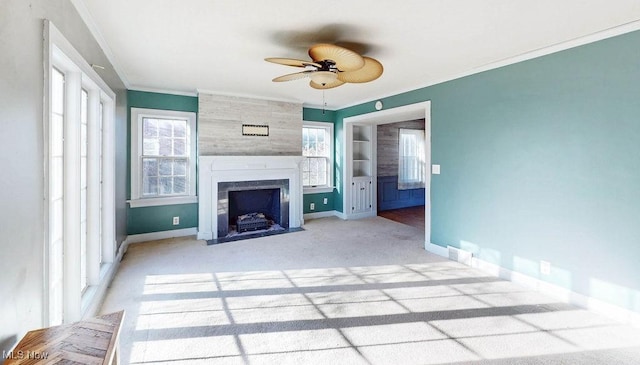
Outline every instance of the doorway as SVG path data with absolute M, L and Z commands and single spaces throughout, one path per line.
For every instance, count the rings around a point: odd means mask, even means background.
M 424 205 L 424 224 L 425 246 L 430 243 L 431 227 L 431 175 L 430 171 L 431 161 L 431 101 L 424 101 L 426 102 L 417 103 L 390 109 L 382 110 L 366 114 L 350 117 L 344 119 L 345 127 L 350 123 L 369 124 L 376 126 L 381 124 L 385 124 L 418 119 L 424 119 L 425 137 L 425 145 L 424 160 L 427 167 L 427 175 L 425 184 Z M 351 176 L 353 172 L 348 169 L 353 168 L 346 154 L 343 158 L 344 172 L 345 176 Z M 349 206 L 351 197 L 346 189 L 343 195 L 344 202 L 343 206 Z M 351 142 L 347 138 L 346 133 L 343 141 L 345 146 Z M 377 188 L 374 183 L 374 196 L 377 196 Z

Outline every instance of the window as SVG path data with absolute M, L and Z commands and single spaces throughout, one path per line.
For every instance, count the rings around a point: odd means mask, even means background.
M 302 153 L 305 158 L 303 162 L 303 184 L 305 192 L 329 192 L 333 191 L 332 175 L 333 137 L 333 124 L 320 122 L 304 122 L 303 128 L 302 145 Z
M 45 287 L 46 325 L 55 325 L 79 320 L 90 306 L 100 301 L 97 287 L 105 282 L 105 274 L 115 255 L 115 238 L 114 205 L 100 203 L 114 200 L 114 133 L 115 94 L 56 28 L 49 22 L 45 20 L 46 56 L 45 111 L 46 164 L 47 178 L 44 186 L 48 204 L 46 220 L 46 259 Z
M 49 169 L 48 184 L 49 197 L 48 222 L 49 226 L 48 239 L 49 293 L 48 301 L 49 305 L 48 312 L 50 325 L 57 325 L 63 322 L 63 284 L 64 226 L 64 134 L 65 77 L 63 73 L 52 67 L 51 80 L 51 98 L 49 126 L 49 156 L 48 163 Z
M 425 130 L 401 129 L 399 131 L 399 154 L 398 189 L 401 190 L 423 188 L 425 187 L 426 176 L 425 171 L 426 167 L 425 158 Z
M 81 108 L 80 121 L 80 155 L 81 159 L 80 170 L 80 237 L 81 268 L 80 273 L 81 274 L 80 287 L 81 291 L 85 290 L 87 286 L 87 210 L 87 203 L 88 181 L 87 177 L 88 129 L 88 92 L 82 88 L 81 93 L 80 104 Z
M 132 128 L 132 137 L 131 190 L 132 194 L 130 203 L 132 207 L 192 203 L 196 203 L 195 188 L 195 164 L 196 158 L 195 143 L 195 113 L 189 112 L 172 111 L 132 108 L 131 112 Z

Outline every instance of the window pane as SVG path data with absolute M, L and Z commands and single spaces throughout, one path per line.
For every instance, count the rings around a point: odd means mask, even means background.
M 143 155 L 159 155 L 159 140 L 157 139 L 144 139 L 143 144 Z
M 153 158 L 147 158 L 143 159 L 143 177 L 159 176 L 158 175 L 158 163 L 157 159 Z
M 323 186 L 328 185 L 327 163 L 328 159 L 321 157 L 307 157 L 303 163 L 303 185 L 308 186 Z
M 310 128 L 303 128 L 303 156 L 309 156 L 311 155 L 310 148 L 310 138 L 309 134 L 310 132 Z
M 161 119 L 158 121 L 159 135 L 161 137 L 172 137 L 172 120 Z
M 182 120 L 178 120 L 174 122 L 174 126 L 173 135 L 175 137 L 186 137 L 186 121 Z
M 164 156 L 171 156 L 173 155 L 173 151 L 172 140 L 169 138 L 161 138 L 159 141 L 159 155 Z
M 175 160 L 174 163 L 173 167 L 174 169 L 173 174 L 176 176 L 186 176 L 186 171 L 187 161 L 186 159 L 182 159 L 180 160 Z
M 87 125 L 88 124 L 85 123 L 81 124 L 81 156 L 87 156 Z
M 143 135 L 146 139 L 147 137 L 156 138 L 158 135 L 158 124 L 156 119 L 147 118 L 143 118 Z
M 65 81 L 64 76 L 61 72 L 54 68 L 52 74 L 52 112 L 58 114 L 62 115 L 64 112 L 64 83 Z
M 327 185 L 327 161 L 324 159 L 318 159 L 318 179 L 317 184 L 320 185 Z
M 316 156 L 317 154 L 317 133 L 318 129 L 313 128 L 309 130 L 309 152 L 311 156 Z
M 303 127 L 303 156 L 319 156 L 330 157 L 330 133 L 327 128 L 307 127 Z
M 304 171 L 306 172 L 303 172 L 303 186 L 311 186 L 310 179 L 310 175 L 308 171 Z
M 178 194 L 185 194 L 186 192 L 186 177 L 175 177 L 173 181 L 173 193 Z
M 317 185 L 317 181 L 318 177 L 317 178 L 318 172 L 317 163 L 317 159 L 313 158 L 311 159 L 310 160 L 310 181 L 312 185 Z
M 398 183 L 398 190 L 423 188 L 425 184 L 426 174 L 424 143 L 424 139 L 425 135 L 423 130 L 399 129 L 399 136 Z
M 82 189 L 86 189 L 87 185 L 87 158 L 83 156 L 80 161 L 80 188 Z
M 171 195 L 173 192 L 173 178 L 171 177 L 163 177 L 159 178 L 159 190 L 160 190 L 159 194 L 162 195 Z
M 172 175 L 172 167 L 173 161 L 170 159 L 161 159 L 159 162 L 159 175 L 162 176 L 168 176 Z
M 53 114 L 51 121 L 51 129 L 50 127 L 51 135 L 51 152 L 52 156 L 63 156 L 63 116 L 55 114 Z
M 58 181 L 63 175 L 63 157 L 57 157 L 51 159 L 50 166 L 51 170 L 50 175 Z M 63 184 L 56 181 L 55 183 L 51 184 L 52 188 L 50 195 L 52 200 L 62 198 L 63 194 Z
M 144 177 L 143 180 L 143 195 L 146 196 L 153 196 L 158 194 L 158 178 L 156 177 Z
M 179 139 L 174 139 L 173 154 L 175 156 L 185 156 L 186 154 L 186 140 L 181 138 Z
M 87 124 L 88 108 L 88 94 L 86 90 L 82 89 L 81 92 L 81 123 L 86 124 Z

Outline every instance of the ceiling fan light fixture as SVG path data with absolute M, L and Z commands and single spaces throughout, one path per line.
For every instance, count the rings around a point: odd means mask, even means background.
M 383 67 L 380 62 L 370 57 L 363 56 L 349 49 L 336 45 L 321 43 L 313 46 L 309 48 L 309 54 L 311 61 L 287 58 L 265 58 L 266 61 L 273 63 L 303 68 L 304 71 L 277 77 L 273 79 L 274 82 L 289 81 L 307 77 L 311 79 L 309 84 L 312 88 L 324 90 L 337 87 L 346 83 L 363 83 L 375 80 L 383 74 Z
M 338 77 L 337 73 L 329 71 L 318 71 L 310 74 L 310 77 L 312 81 L 320 85 L 326 85 L 331 83 L 335 81 Z

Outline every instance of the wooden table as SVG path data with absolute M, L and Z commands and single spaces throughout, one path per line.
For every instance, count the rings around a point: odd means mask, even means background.
M 124 310 L 70 324 L 40 329 L 28 332 L 22 339 L 11 353 L 5 354 L 6 358 L 5 365 L 20 364 L 55 364 L 59 362 L 67 364 L 84 364 L 88 365 L 109 364 L 119 364 L 119 337 L 121 326 L 124 316 Z

